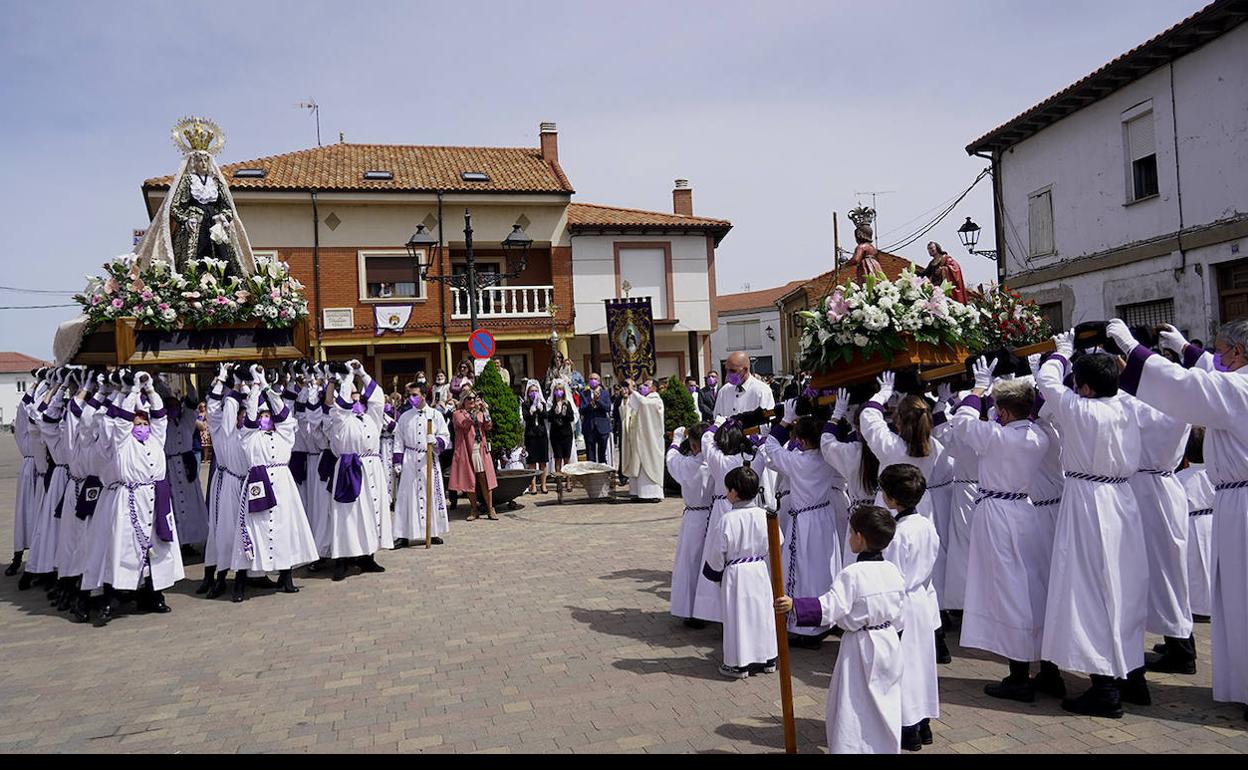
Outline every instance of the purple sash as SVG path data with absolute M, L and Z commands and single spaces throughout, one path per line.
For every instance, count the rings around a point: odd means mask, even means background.
M 345 503 L 352 503 L 357 500 L 362 489 L 363 475 L 363 464 L 359 454 L 344 454 L 339 457 L 338 469 L 335 483 L 333 487 L 333 497 L 336 502 Z
M 172 491 L 170 482 L 165 478 L 154 483 L 155 500 L 154 523 L 154 530 L 157 537 L 164 542 L 174 542 L 174 535 L 172 521 Z
M 260 513 L 274 508 L 277 503 L 267 468 L 263 466 L 255 466 L 250 469 L 245 487 L 248 510 L 251 513 Z
M 300 451 L 293 451 L 289 463 L 289 468 L 297 484 L 305 484 L 307 477 L 307 461 L 309 453 Z
M 75 515 L 81 520 L 85 520 L 93 515 L 100 494 L 103 488 L 102 482 L 98 476 L 91 475 L 85 478 L 79 489 L 75 505 Z
M 321 482 L 329 482 L 333 474 L 336 461 L 335 457 L 331 450 L 326 449 L 321 452 L 318 464 L 318 475 Z M 327 484 L 327 489 L 332 489 L 332 484 Z

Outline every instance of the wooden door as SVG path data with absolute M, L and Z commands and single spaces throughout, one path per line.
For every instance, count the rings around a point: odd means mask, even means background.
M 1248 317 L 1248 259 L 1218 266 L 1219 318 L 1222 323 L 1241 318 Z

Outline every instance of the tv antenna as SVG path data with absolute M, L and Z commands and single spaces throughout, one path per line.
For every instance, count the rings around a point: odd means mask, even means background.
M 877 196 L 896 193 L 898 191 L 890 190 L 885 190 L 881 191 L 857 191 L 853 194 L 857 196 L 870 195 L 872 201 L 871 208 L 875 215 L 873 222 L 873 228 L 877 241 L 881 232 L 878 222 L 878 215 Z
M 307 109 L 312 113 L 315 119 L 317 142 L 318 147 L 322 146 L 319 118 L 319 106 L 313 98 L 309 98 L 307 101 L 298 103 L 297 107 Z

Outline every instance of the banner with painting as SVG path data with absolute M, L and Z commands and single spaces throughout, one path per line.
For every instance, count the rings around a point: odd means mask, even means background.
M 605 300 L 608 338 L 609 338 L 613 372 L 617 382 L 629 378 L 636 379 L 643 376 L 654 376 L 657 370 L 654 337 L 654 327 L 650 296 L 632 299 Z

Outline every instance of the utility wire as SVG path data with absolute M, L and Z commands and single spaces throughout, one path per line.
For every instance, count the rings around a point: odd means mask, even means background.
M 64 291 L 52 290 L 34 289 L 6 286 L 0 286 L 0 291 L 5 291 L 17 293 L 56 295 L 70 295 L 78 293 L 74 291 Z
M 988 169 L 984 169 L 968 187 L 941 211 L 938 215 L 921 227 L 896 243 L 883 248 L 882 250 L 891 253 L 910 245 L 930 232 L 953 211 L 962 200 L 990 173 Z
M 41 309 L 57 308 L 76 307 L 80 306 L 76 303 L 71 303 L 69 304 L 33 305 L 23 306 L 0 306 L 0 310 L 18 310 Z

